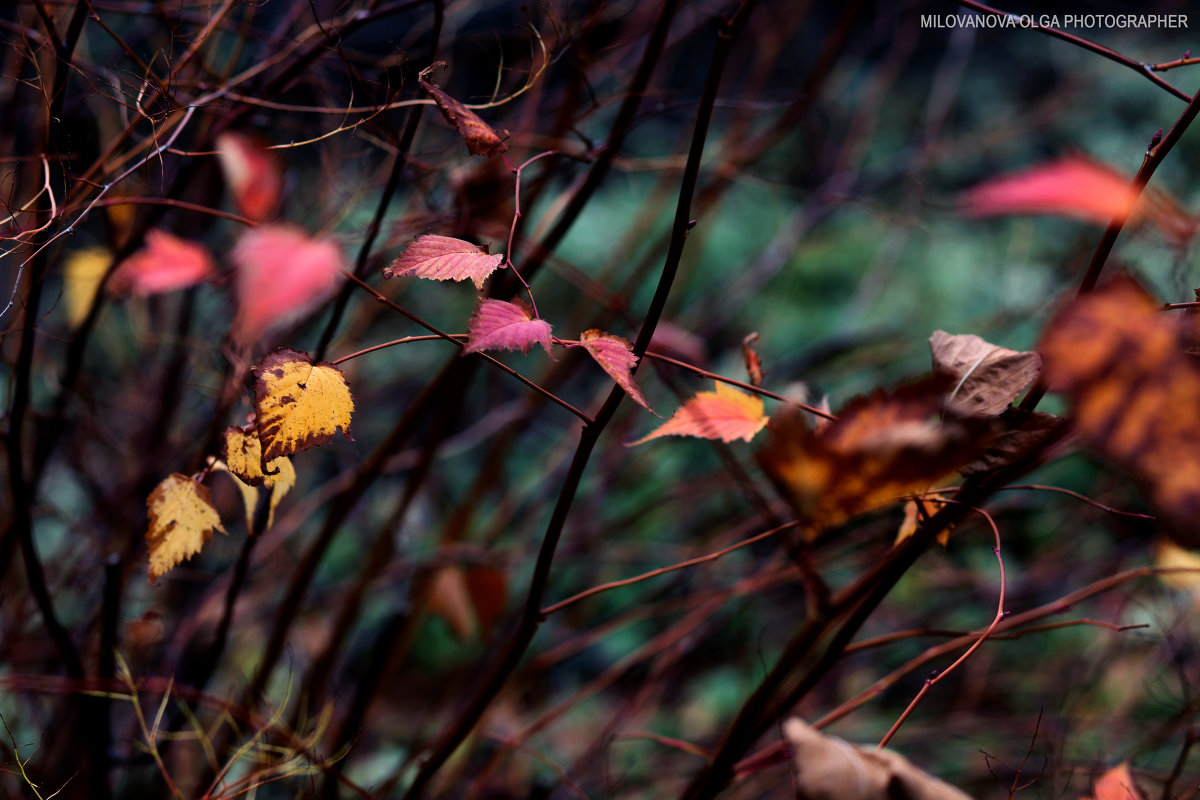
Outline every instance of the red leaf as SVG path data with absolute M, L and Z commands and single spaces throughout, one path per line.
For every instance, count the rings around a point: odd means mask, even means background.
M 543 319 L 533 317 L 533 311 L 520 300 L 509 302 L 486 298 L 481 300 L 468 325 L 468 340 L 462 354 L 485 350 L 520 350 L 525 354 L 533 344 L 540 344 L 551 357 L 551 325 Z
M 1107 771 L 1094 785 L 1094 800 L 1141 800 L 1142 796 L 1133 780 L 1127 764 L 1124 763 Z
M 581 333 L 580 344 L 632 399 L 651 413 L 657 415 L 648 404 L 640 388 L 634 380 L 632 373 L 637 364 L 637 360 L 632 351 L 632 344 L 626 339 L 594 328 Z
M 434 235 L 424 235 L 409 244 L 392 265 L 384 268 L 383 278 L 412 276 L 434 280 L 448 280 L 461 281 L 470 277 L 477 289 L 482 289 L 485 279 L 503 263 L 504 256 L 500 254 L 490 255 L 483 248 L 459 239 Z
M 1103 164 L 1079 157 L 1071 157 L 984 182 L 960 196 L 964 213 L 974 217 L 1019 214 L 1052 214 L 1068 216 L 1105 225 L 1115 219 L 1124 220 L 1133 212 L 1137 197 L 1128 178 Z
M 313 239 L 299 229 L 282 226 L 264 226 L 244 232 L 233 250 L 232 259 L 237 269 L 238 310 L 234 323 L 234 336 L 245 343 L 256 340 L 277 324 L 302 315 L 323 299 L 337 283 L 343 263 L 338 245 L 328 240 Z
M 251 138 L 237 133 L 224 133 L 217 138 L 218 158 L 237 207 L 243 215 L 256 221 L 263 221 L 274 216 L 282 196 L 283 178 L 277 162 L 271 153 Z
M 671 418 L 650 434 L 628 444 L 634 446 L 667 435 L 693 436 L 730 442 L 736 439 L 750 440 L 767 424 L 762 401 L 758 396 L 746 394 L 717 381 L 714 392 L 700 392 L 678 409 Z
M 122 262 L 114 274 L 109 285 L 111 291 L 118 294 L 129 294 L 143 296 L 185 288 L 205 280 L 213 273 L 213 261 L 207 249 L 201 245 L 183 240 L 161 230 L 155 229 L 146 233 L 144 247 Z

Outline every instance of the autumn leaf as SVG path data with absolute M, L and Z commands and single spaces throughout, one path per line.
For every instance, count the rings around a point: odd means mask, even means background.
M 1007 410 L 995 419 L 1000 428 L 989 440 L 983 452 L 977 459 L 962 467 L 959 471 L 966 476 L 995 470 L 1042 451 L 1045 447 L 1062 438 L 1067 422 L 1056 416 L 1040 412 L 1028 412 L 1013 408 Z
M 552 358 L 551 325 L 543 319 L 533 317 L 533 310 L 520 299 L 508 302 L 483 297 L 468 323 L 468 341 L 462 352 L 464 355 L 481 350 L 519 350 L 524 354 L 535 344 L 540 344 Z
M 297 475 L 289 457 L 283 456 L 270 462 L 267 467 L 270 472 L 260 477 L 263 486 L 271 489 L 267 519 L 264 531 L 272 528 L 275 511 L 280 501 L 294 486 Z M 258 502 L 258 489 L 246 482 L 223 461 L 210 457 L 210 470 L 226 472 L 234 482 L 243 501 L 247 531 L 254 533 L 262 533 L 254 529 L 254 518 Z
M 1093 790 L 1095 797 L 1082 799 L 1084 800 L 1141 800 L 1142 796 L 1134 781 L 1126 763 L 1121 764 L 1109 770 L 1095 782 Z
M 95 247 L 74 251 L 67 257 L 64 267 L 64 303 L 68 326 L 73 329 L 79 326 L 87 316 L 105 275 L 114 258 L 106 249 Z
M 834 737 L 824 735 L 798 718 L 791 718 L 784 723 L 783 733 L 792 750 L 794 767 L 795 796 L 807 800 L 887 800 L 891 798 L 904 798 L 908 800 L 970 800 L 969 796 L 954 787 L 919 769 L 894 751 L 872 747 L 856 747 Z
M 305 314 L 330 293 L 340 279 L 343 261 L 340 249 L 333 241 L 312 238 L 299 229 L 283 226 L 262 226 L 243 233 L 234 248 L 232 258 L 237 271 L 236 278 L 238 308 L 233 327 L 235 337 L 242 342 L 254 342 L 275 326 Z
M 1175 589 L 1188 593 L 1196 606 L 1200 607 L 1200 554 L 1177 545 L 1165 538 L 1157 538 L 1152 553 L 1154 566 L 1159 569 L 1172 570 L 1190 570 L 1189 572 L 1175 571 L 1163 573 L 1158 576 L 1162 583 Z
M 923 497 L 907 500 L 904 507 L 904 516 L 893 545 L 898 545 L 913 535 L 924 520 L 940 511 L 947 503 L 935 497 Z M 937 539 L 938 543 L 944 547 L 948 544 L 951 529 L 947 527 L 938 534 Z
M 109 288 L 113 293 L 143 296 L 172 291 L 188 287 L 208 279 L 214 272 L 212 257 L 204 246 L 178 238 L 162 230 L 154 229 L 146 233 L 145 246 L 120 264 L 109 282 Z
M 225 533 L 218 514 L 212 503 L 208 489 L 186 475 L 173 473 L 156 487 L 147 499 L 149 526 L 145 537 L 149 550 L 149 575 L 151 583 L 181 562 L 199 553 L 214 531 Z
M 225 430 L 222 439 L 222 454 L 226 468 L 248 486 L 257 486 L 263 483 L 262 456 L 261 443 L 255 428 L 246 429 L 230 427 Z
M 236 206 L 243 215 L 257 222 L 273 217 L 279 206 L 283 187 L 283 177 L 277 161 L 274 156 L 253 138 L 239 133 L 227 132 L 217 137 L 218 159 Z
M 1160 312 L 1156 301 L 1131 278 L 1122 277 L 1064 307 L 1045 329 L 1040 348 L 1050 389 L 1064 393 L 1073 403 L 1075 429 L 1086 442 L 1135 475 L 1178 534 L 1192 543 L 1200 541 L 1200 449 L 1187 445 L 1200 439 L 1200 373 L 1181 348 L 1183 322 Z
M 715 382 L 715 392 L 699 392 L 682 406 L 665 422 L 654 431 L 627 446 L 635 446 L 667 435 L 691 436 L 730 442 L 739 439 L 750 441 L 767 423 L 762 400 L 757 395 L 747 394 L 720 382 Z
M 975 335 L 951 335 L 939 330 L 931 336 L 930 341 L 934 371 L 951 376 L 955 382 L 947 400 L 947 407 L 959 415 L 980 414 L 990 416 L 998 415 L 1011 405 L 1012 401 L 1037 378 L 1041 368 L 1041 357 L 1035 352 L 1018 352 L 991 344 Z
M 923 492 L 973 459 L 989 440 L 994 423 L 982 417 L 959 417 L 943 410 L 943 400 L 950 378 L 939 376 L 886 393 L 881 390 L 853 401 L 838 414 L 838 418 L 814 429 L 798 408 L 784 406 L 771 422 L 769 442 L 760 454 L 761 465 L 792 504 L 810 536 L 868 510 L 895 502 L 906 495 Z
M 586 351 L 607 374 L 637 403 L 651 413 L 657 415 L 648 404 L 632 373 L 637 364 L 637 359 L 633 353 L 633 345 L 625 338 L 596 329 L 589 329 L 580 335 L 580 343 Z
M 426 79 L 435 67 L 445 66 L 445 62 L 437 62 L 419 74 L 419 85 L 432 98 L 446 120 L 456 127 L 467 146 L 470 154 L 491 157 L 507 151 L 507 144 L 479 116 Z
M 503 254 L 487 254 L 486 249 L 459 239 L 435 235 L 424 235 L 411 242 L 394 262 L 383 270 L 383 278 L 410 276 L 435 280 L 448 280 L 461 281 L 469 278 L 474 282 L 476 289 L 481 289 L 487 277 L 504 263 Z
M 338 430 L 349 438 L 351 417 L 354 407 L 352 395 L 339 368 L 329 364 L 314 365 L 307 354 L 281 347 L 266 357 L 254 368 L 256 425 L 262 449 L 261 461 L 265 463 L 330 441 Z
M 1195 231 L 1196 223 L 1168 194 L 1152 189 L 1144 190 L 1140 199 L 1129 178 L 1101 163 L 1082 157 L 1069 157 L 984 182 L 961 195 L 959 201 L 964 214 L 977 217 L 1024 214 L 1048 214 L 1066 216 L 1106 226 L 1111 222 L 1149 218 L 1175 240 L 1187 240 Z
M 507 575 L 503 570 L 495 567 L 476 565 L 467 568 L 465 576 L 467 588 L 482 638 L 489 637 L 497 622 L 503 618 L 506 609 L 507 597 Z

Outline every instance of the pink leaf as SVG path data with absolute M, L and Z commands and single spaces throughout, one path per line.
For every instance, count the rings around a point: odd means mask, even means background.
M 520 350 L 525 354 L 533 344 L 540 344 L 551 355 L 551 325 L 543 319 L 534 318 L 532 310 L 520 300 L 509 302 L 486 298 L 482 300 L 468 323 L 468 340 L 462 354 L 485 350 Z
M 299 229 L 282 226 L 263 226 L 243 233 L 233 250 L 232 259 L 237 269 L 237 286 L 238 308 L 234 324 L 234 336 L 242 342 L 254 342 L 276 325 L 303 315 L 326 297 L 336 284 L 343 266 L 342 255 L 337 245 L 331 241 L 311 238 Z
M 271 153 L 250 137 L 236 133 L 224 133 L 217 138 L 218 158 L 236 205 L 243 215 L 256 221 L 263 221 L 273 216 L 278 208 L 282 194 L 283 178 L 277 162 Z
M 717 381 L 714 392 L 699 392 L 676 411 L 674 415 L 656 430 L 629 445 L 633 446 L 664 436 L 672 435 L 691 436 L 714 439 L 730 442 L 736 439 L 750 440 L 767 424 L 762 401 L 758 396 L 747 394 Z
M 384 278 L 411 276 L 435 280 L 449 280 L 460 281 L 471 278 L 477 289 L 481 289 L 486 278 L 501 265 L 505 257 L 500 254 L 489 255 L 484 248 L 462 240 L 435 235 L 424 235 L 409 244 L 392 265 L 384 268 L 383 273 Z
M 213 261 L 207 249 L 201 245 L 184 240 L 156 228 L 146 233 L 144 247 L 122 262 L 110 280 L 109 289 L 116 294 L 129 294 L 142 296 L 182 289 L 205 280 L 213 273 Z
M 593 358 L 633 400 L 651 413 L 657 415 L 648 404 L 640 388 L 633 378 L 632 372 L 638 362 L 632 351 L 632 344 L 625 338 L 596 329 L 590 329 L 580 335 L 580 344 Z

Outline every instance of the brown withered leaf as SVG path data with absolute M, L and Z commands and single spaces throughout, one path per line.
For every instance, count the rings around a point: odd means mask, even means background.
M 814 429 L 799 409 L 785 406 L 770 422 L 768 444 L 759 455 L 763 468 L 794 506 L 809 538 L 864 511 L 895 502 L 906 495 L 923 491 L 977 457 L 988 441 L 994 423 L 982 417 L 961 418 L 943 411 L 942 404 L 949 377 L 939 376 L 899 388 L 890 394 L 880 391 L 853 401 L 834 420 Z
M 824 735 L 798 718 L 791 718 L 784 723 L 783 732 L 792 749 L 795 766 L 795 797 L 799 800 L 971 800 L 969 796 L 954 787 L 919 769 L 906 759 L 893 751 L 868 747 L 856 747 L 834 737 Z
M 437 62 L 419 74 L 419 85 L 433 100 L 447 121 L 456 127 L 466 144 L 471 155 L 481 155 L 488 157 L 499 155 L 508 149 L 507 144 L 476 114 L 459 101 L 451 97 L 426 79 L 435 67 L 444 66 L 446 62 Z
M 1060 438 L 1066 423 L 1060 417 L 1040 412 L 1026 412 L 1016 409 L 1009 409 L 997 418 L 1002 428 L 990 441 L 980 457 L 958 470 L 964 475 L 988 472 L 1011 464 Z
M 1132 278 L 1122 277 L 1064 307 L 1046 328 L 1039 349 L 1043 356 L 1049 389 L 1064 393 L 1073 403 L 1076 429 L 1085 441 L 1136 476 L 1177 535 L 1192 545 L 1200 541 L 1200 449 L 1192 446 L 1200 437 L 1200 373 L 1182 351 L 1180 321 L 1160 312 L 1157 302 Z
M 961 415 L 979 414 L 992 416 L 1001 414 L 1020 393 L 1036 379 L 1041 369 L 1041 358 L 1036 352 L 1020 352 L 994 345 L 975 335 L 954 335 L 938 330 L 929 338 L 934 371 L 952 376 L 955 381 L 947 402 L 947 408 Z

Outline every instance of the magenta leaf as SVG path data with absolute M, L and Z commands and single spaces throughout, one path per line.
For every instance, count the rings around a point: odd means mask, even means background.
M 580 334 L 580 344 L 592 357 L 634 401 L 653 414 L 658 416 L 648 404 L 639 386 L 634 380 L 632 373 L 637 364 L 637 359 L 633 352 L 633 345 L 625 338 L 596 329 L 590 329 Z
M 468 323 L 468 340 L 462 354 L 485 350 L 519 350 L 526 354 L 532 345 L 539 344 L 553 357 L 551 350 L 551 325 L 543 319 L 535 318 L 529 306 L 518 299 L 511 302 L 483 298 Z
M 411 276 L 435 280 L 448 280 L 461 281 L 470 277 L 477 289 L 481 289 L 486 278 L 500 266 L 504 259 L 502 254 L 489 255 L 483 248 L 463 240 L 435 235 L 424 235 L 411 242 L 394 262 L 383 270 L 383 276 L 387 278 Z

